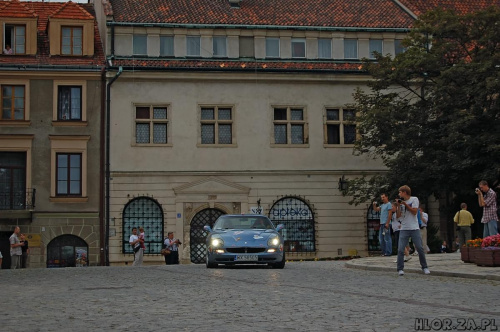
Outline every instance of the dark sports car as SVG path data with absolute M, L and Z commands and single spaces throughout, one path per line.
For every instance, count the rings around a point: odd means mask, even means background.
M 203 228 L 210 233 L 207 237 L 207 243 L 206 264 L 207 268 L 213 268 L 220 264 L 232 265 L 241 264 L 267 264 L 275 268 L 283 269 L 285 265 L 284 241 L 279 231 L 283 229 L 282 223 L 275 228 L 271 221 L 266 216 L 260 215 L 223 215 L 218 218 L 212 230 L 209 225 Z

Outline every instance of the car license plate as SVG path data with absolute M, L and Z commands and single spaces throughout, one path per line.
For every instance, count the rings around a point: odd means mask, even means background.
M 256 255 L 237 255 L 235 259 L 235 261 L 258 261 L 258 256 Z

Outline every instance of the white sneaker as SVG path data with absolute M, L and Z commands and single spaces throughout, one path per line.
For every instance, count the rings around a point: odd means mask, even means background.
M 403 270 L 399 270 L 398 273 L 399 276 L 403 276 L 404 275 L 404 271 Z
M 413 256 L 407 256 L 404 260 L 404 262 L 408 262 L 412 257 Z
M 428 275 L 429 273 L 430 275 L 430 270 L 428 268 L 424 268 L 423 270 L 424 274 Z

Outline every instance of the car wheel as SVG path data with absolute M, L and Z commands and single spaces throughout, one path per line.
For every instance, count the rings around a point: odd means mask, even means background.
M 285 266 L 286 259 L 285 258 L 285 254 L 283 251 L 283 257 L 282 261 L 278 263 L 272 264 L 272 267 L 278 269 L 283 269 Z
M 209 261 L 209 257 L 207 252 L 206 257 L 206 267 L 209 268 L 213 268 L 217 267 L 218 264 L 210 263 Z

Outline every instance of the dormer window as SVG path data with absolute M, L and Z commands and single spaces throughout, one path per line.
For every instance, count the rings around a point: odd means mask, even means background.
M 83 37 L 83 31 L 82 27 L 61 27 L 61 51 L 62 55 L 82 55 L 83 43 L 82 45 Z
M 305 58 L 306 56 L 306 43 L 305 39 L 299 38 L 293 38 L 291 41 L 291 46 L 292 58 Z
M 187 36 L 186 41 L 187 48 L 186 52 L 187 56 L 200 56 L 200 36 Z
M 5 25 L 4 50 L 7 50 L 8 45 L 11 51 L 7 54 L 26 54 L 26 25 Z
M 213 53 L 214 57 L 226 57 L 227 55 L 226 37 L 224 36 L 214 36 L 213 39 Z

